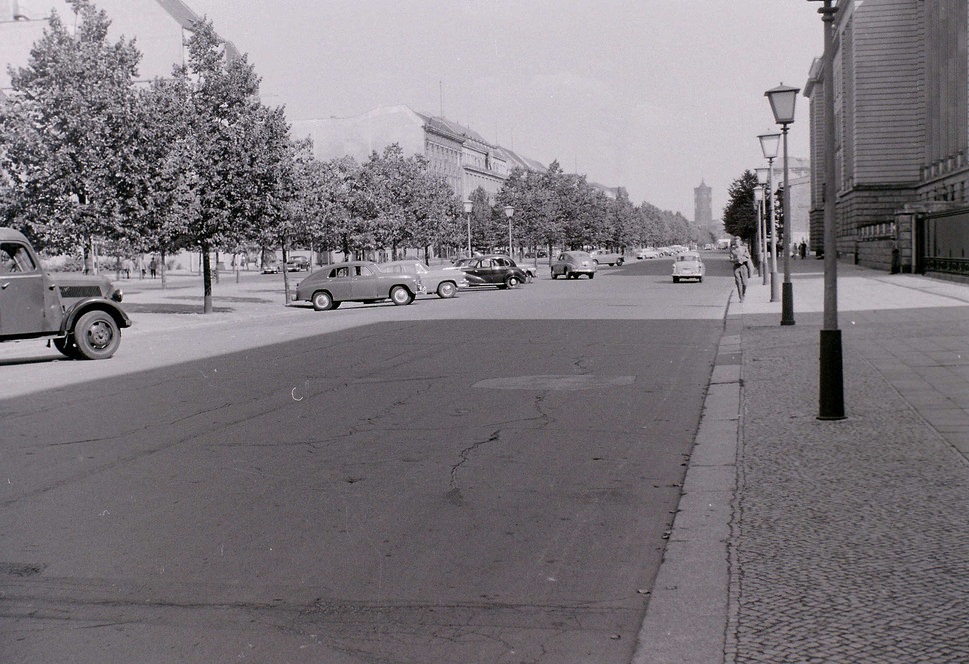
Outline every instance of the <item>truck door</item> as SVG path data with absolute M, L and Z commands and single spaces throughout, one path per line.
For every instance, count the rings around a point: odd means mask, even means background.
M 2 242 L 0 246 L 0 335 L 17 335 L 49 331 L 50 324 L 45 319 L 45 279 L 40 266 L 35 263 L 32 255 L 24 245 L 16 242 Z

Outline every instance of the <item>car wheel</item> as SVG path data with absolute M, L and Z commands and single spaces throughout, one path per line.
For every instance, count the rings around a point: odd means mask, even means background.
M 80 317 L 75 325 L 72 336 L 74 346 L 79 358 L 84 359 L 107 359 L 115 353 L 120 344 L 120 331 L 114 318 L 108 312 L 97 310 L 86 313 Z
M 702 275 L 701 277 L 698 278 L 698 283 L 702 283 L 703 279 Z
M 624 260 L 623 258 L 619 258 L 617 261 L 617 266 L 622 266 L 624 262 Z
M 558 278 L 558 276 L 557 272 L 553 269 L 551 271 L 551 278 L 554 280 Z
M 596 273 L 589 273 L 588 277 L 589 277 L 590 280 L 594 278 L 595 274 Z
M 599 265 L 599 263 L 598 259 L 593 259 L 594 264 L 597 266 Z
M 56 350 L 57 350 L 65 356 L 71 359 L 83 359 L 70 337 L 63 338 L 57 338 L 53 339 L 53 344 Z
M 390 298 L 394 305 L 400 306 L 401 305 L 409 305 L 414 299 L 413 295 L 405 286 L 394 286 L 390 292 Z
M 573 274 L 569 268 L 566 268 L 563 273 L 564 277 L 567 279 L 575 278 Z
M 512 275 L 506 278 L 505 283 L 506 288 L 517 288 L 521 283 L 520 279 L 516 276 Z
M 330 294 L 325 291 L 319 291 L 314 293 L 311 301 L 313 306 L 316 311 L 326 311 L 335 308 L 335 304 Z
M 456 294 L 457 288 L 454 282 L 447 281 L 445 282 L 441 282 L 438 287 L 436 292 L 439 297 L 445 299 L 452 298 Z
M 674 275 L 673 279 L 673 283 L 679 283 L 679 277 L 675 277 Z

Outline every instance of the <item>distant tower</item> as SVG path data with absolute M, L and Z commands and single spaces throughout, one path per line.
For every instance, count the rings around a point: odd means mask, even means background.
M 712 219 L 711 188 L 701 179 L 701 184 L 694 189 L 695 207 L 694 223 L 701 228 L 712 230 Z

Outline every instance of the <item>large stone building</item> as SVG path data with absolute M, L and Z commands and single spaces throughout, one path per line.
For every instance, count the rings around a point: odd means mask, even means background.
M 323 160 L 349 155 L 360 161 L 394 143 L 398 143 L 407 155 L 420 154 L 427 158 L 432 171 L 442 175 L 461 199 L 465 199 L 480 186 L 492 198 L 515 167 L 543 171 L 544 166 L 509 149 L 490 143 L 475 131 L 445 118 L 415 112 L 405 105 L 375 108 L 359 116 L 294 121 L 293 135 L 312 138 L 316 158 Z
M 173 65 L 182 65 L 187 59 L 186 40 L 194 22 L 202 18 L 180 0 L 97 0 L 95 6 L 106 13 L 110 20 L 109 37 L 113 42 L 123 35 L 127 39 L 134 38 L 142 57 L 139 67 L 139 81 L 146 81 L 171 75 Z M 26 66 L 32 46 L 41 37 L 54 10 L 69 29 L 73 26 L 75 19 L 72 8 L 62 0 L 0 0 L 0 94 L 9 93 L 10 81 L 7 66 L 21 67 Z M 229 57 L 238 57 L 239 53 L 231 42 L 226 42 L 226 52 Z
M 965 0 L 840 0 L 837 5 L 833 72 L 825 72 L 820 59 L 813 64 L 805 91 L 811 103 L 812 160 L 811 245 L 823 249 L 824 133 L 824 78 L 830 74 L 834 85 L 835 137 L 837 249 L 840 256 L 873 267 L 969 277 L 969 102 L 969 58 L 967 54 L 969 11 Z

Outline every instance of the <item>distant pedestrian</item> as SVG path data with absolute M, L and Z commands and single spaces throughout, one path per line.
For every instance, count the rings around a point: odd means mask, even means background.
M 729 254 L 733 267 L 734 277 L 740 302 L 743 302 L 745 297 L 747 282 L 750 276 L 752 263 L 750 255 L 746 247 L 738 237 L 733 242 Z
M 799 246 L 799 255 L 801 259 L 805 259 L 806 257 L 807 246 L 805 241 L 802 240 Z
M 157 272 L 157 263 L 154 257 L 150 260 L 149 267 L 149 272 L 152 279 L 156 278 Z

